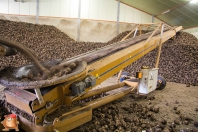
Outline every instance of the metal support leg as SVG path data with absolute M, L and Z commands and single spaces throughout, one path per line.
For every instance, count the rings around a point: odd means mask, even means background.
M 120 10 L 120 0 L 118 0 L 118 4 L 117 13 L 117 36 L 119 33 L 119 22 Z
M 158 68 L 159 64 L 160 57 L 162 44 L 162 39 L 160 38 L 159 46 L 157 56 L 155 67 L 156 68 Z
M 136 27 L 136 30 L 135 30 L 133 38 L 135 38 L 136 34 L 137 34 L 138 28 L 140 26 Z
M 44 102 L 41 92 L 39 88 L 37 88 L 33 90 L 35 91 L 35 92 L 38 100 L 40 104 L 44 103 Z
M 135 94 L 139 95 L 140 82 L 141 77 L 142 79 L 143 73 L 141 72 L 136 72 L 136 77 L 138 80 L 138 82 L 137 93 Z
M 40 23 L 39 22 L 39 0 L 37 0 L 36 11 L 36 24 Z
M 161 37 L 160 38 L 158 51 L 157 56 L 155 67 L 156 68 L 158 68 L 159 64 L 160 57 L 162 45 L 162 39 L 164 27 L 164 24 L 162 24 L 161 31 Z
M 139 94 L 140 80 L 138 77 L 138 81 L 137 92 L 136 94 Z
M 154 23 L 154 15 L 152 15 L 152 23 Z
M 139 26 L 140 35 L 142 35 L 142 26 Z
M 120 78 L 122 74 L 123 69 L 122 71 L 121 69 L 118 75 L 117 82 L 118 84 L 120 82 Z
M 79 0 L 78 12 L 78 16 L 77 27 L 77 41 L 81 40 L 80 39 L 80 28 L 81 18 L 80 20 L 81 14 L 81 0 Z

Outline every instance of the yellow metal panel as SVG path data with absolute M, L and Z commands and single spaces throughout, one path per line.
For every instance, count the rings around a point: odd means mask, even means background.
M 55 119 L 53 125 L 55 130 L 64 131 L 65 131 L 65 132 L 75 128 L 91 120 L 92 118 L 92 111 L 91 107 L 84 107 L 79 109 L 78 109 L 61 116 L 61 117 Z
M 60 101 L 58 102 L 64 103 L 64 101 L 62 102 L 63 97 L 62 96 L 70 93 L 70 91 L 69 86 L 73 83 L 79 80 L 81 80 L 86 77 L 86 71 L 82 71 L 84 72 L 78 74 L 78 75 L 73 76 L 67 79 L 70 82 L 68 83 L 66 82 L 57 86 L 46 94 L 44 95 L 43 96 L 44 102 L 43 104 L 39 104 L 38 100 L 35 100 L 32 104 L 32 110 L 35 111 L 42 108 L 43 107 L 45 107 L 46 103 L 46 101 L 48 101 L 52 102 L 58 99 Z
M 17 108 L 22 109 L 31 115 L 32 115 L 32 111 L 29 106 L 30 105 L 26 103 L 19 99 L 17 99 L 12 95 L 5 93 L 6 98 L 7 102 L 8 102 L 15 106 L 15 107 L 19 107 Z
M 32 104 L 32 110 L 35 111 L 45 106 L 46 105 L 46 101 L 51 101 L 52 102 L 58 99 L 59 95 L 58 94 L 58 88 L 55 88 L 53 89 L 47 93 L 48 94 L 43 95 L 44 103 L 40 104 L 39 104 L 38 100 L 35 100 Z

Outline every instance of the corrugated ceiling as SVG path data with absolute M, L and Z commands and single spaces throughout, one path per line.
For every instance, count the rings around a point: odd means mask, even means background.
M 198 27 L 198 2 L 194 3 L 190 3 L 190 0 L 119 0 L 123 3 L 140 10 L 154 16 L 159 19 L 167 23 L 172 26 L 183 26 L 184 29 L 196 27 Z M 166 12 L 167 10 L 167 13 L 163 13 Z

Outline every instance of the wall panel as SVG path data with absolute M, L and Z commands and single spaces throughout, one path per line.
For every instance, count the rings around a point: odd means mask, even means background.
M 90 1 L 89 5 L 90 3 L 89 8 L 89 19 L 98 19 L 99 5 L 99 0 L 90 0 Z
M 29 15 L 36 15 L 36 0 L 29 0 L 29 5 L 30 3 L 29 8 Z
M 115 0 L 81 0 L 81 19 L 85 19 L 105 20 L 110 21 L 117 21 L 117 10 L 118 2 Z M 78 4 L 79 0 L 40 0 L 40 4 L 39 15 L 42 16 L 62 17 L 73 18 L 78 18 Z M 12 14 L 29 15 L 36 15 L 36 0 L 28 0 L 24 3 L 18 2 L 14 2 L 14 0 L 0 0 L 0 13 Z M 149 24 L 152 20 L 152 17 L 149 15 L 136 9 L 122 3 L 120 3 L 120 22 L 135 23 L 145 23 L 149 22 Z M 161 21 L 155 18 L 155 22 L 159 22 Z
M 89 10 L 90 0 L 81 0 L 81 18 L 84 19 L 89 19 Z
M 20 2 L 14 2 L 14 0 L 9 0 L 9 9 L 8 13 L 11 14 L 20 14 L 20 11 L 19 13 L 20 9 Z
M 78 12 L 79 0 L 70 0 L 70 12 L 69 17 L 72 18 L 78 18 Z
M 60 3 L 60 17 L 69 17 L 70 15 L 69 16 L 70 12 L 70 0 L 61 0 Z
M 125 20 L 125 22 L 129 22 L 130 23 L 134 21 L 134 9 L 129 6 L 126 6 Z
M 20 1 L 20 15 L 29 15 L 30 13 L 30 2 L 26 2 L 22 3 Z
M 196 29 L 193 31 L 198 32 L 198 27 L 193 29 Z
M 108 5 L 107 10 L 108 14 L 107 19 L 109 21 L 117 21 L 117 7 L 118 5 L 116 1 L 108 1 Z
M 91 19 L 102 20 L 113 21 L 117 21 L 117 6 L 118 2 L 114 0 L 81 0 L 81 18 L 84 19 Z M 40 10 L 39 15 L 42 16 L 63 17 L 78 18 L 78 4 L 79 0 L 40 0 Z M 18 2 L 14 2 L 14 0 L 0 0 L 0 13 L 16 14 L 25 15 L 36 15 L 36 0 L 29 0 L 24 3 Z M 144 13 L 127 5 L 121 3 L 120 6 L 120 22 L 134 22 L 138 23 L 151 22 L 151 16 Z M 9 2 L 9 7 L 8 5 Z
M 39 7 L 40 11 L 39 9 L 39 15 L 42 16 L 50 16 L 50 10 L 51 4 L 50 0 L 40 0 L 40 5 L 39 3 L 40 9 Z
M 195 32 L 195 30 L 194 32 L 195 28 L 190 28 L 192 29 L 187 29 L 186 32 L 191 33 Z M 185 30 L 184 29 L 184 31 L 185 31 Z
M 61 0 L 51 0 L 51 1 L 50 5 L 51 4 L 50 8 L 50 12 L 49 16 L 55 17 L 59 17 L 60 16 L 60 12 Z
M 137 23 L 142 23 L 142 12 L 136 9 L 134 9 L 134 21 L 132 22 Z
M 7 0 L 0 0 L 0 13 L 3 13 L 8 14 L 8 5 L 9 1 Z
M 184 30 L 182 31 L 193 34 L 197 39 L 198 37 L 198 27 L 197 28 L 193 28 Z
M 198 32 L 194 32 L 196 33 L 192 33 L 197 39 L 198 37 Z
M 141 23 L 151 23 L 152 21 L 152 16 L 147 14 L 143 12 L 141 12 L 141 16 L 142 20 L 141 18 Z
M 126 6 L 125 4 L 120 3 L 120 17 L 119 18 L 120 22 L 125 22 L 125 18 Z M 117 10 L 116 11 L 117 13 Z
M 108 10 L 109 6 L 108 5 L 108 1 L 106 0 L 99 0 L 98 6 L 99 4 L 98 10 L 99 8 L 98 13 L 98 19 L 101 20 L 108 20 Z

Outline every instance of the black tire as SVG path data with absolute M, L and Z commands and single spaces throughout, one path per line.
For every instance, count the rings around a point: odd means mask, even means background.
M 132 75 L 128 72 L 124 71 L 123 73 L 122 71 L 122 75 L 130 76 Z
M 121 82 L 126 79 L 127 76 L 131 76 L 132 75 L 128 72 L 124 71 L 122 73 L 119 81 Z M 118 78 L 119 73 L 117 76 Z
M 162 77 L 158 76 L 157 81 L 157 86 L 156 90 L 161 90 L 165 88 L 166 86 L 166 80 Z

